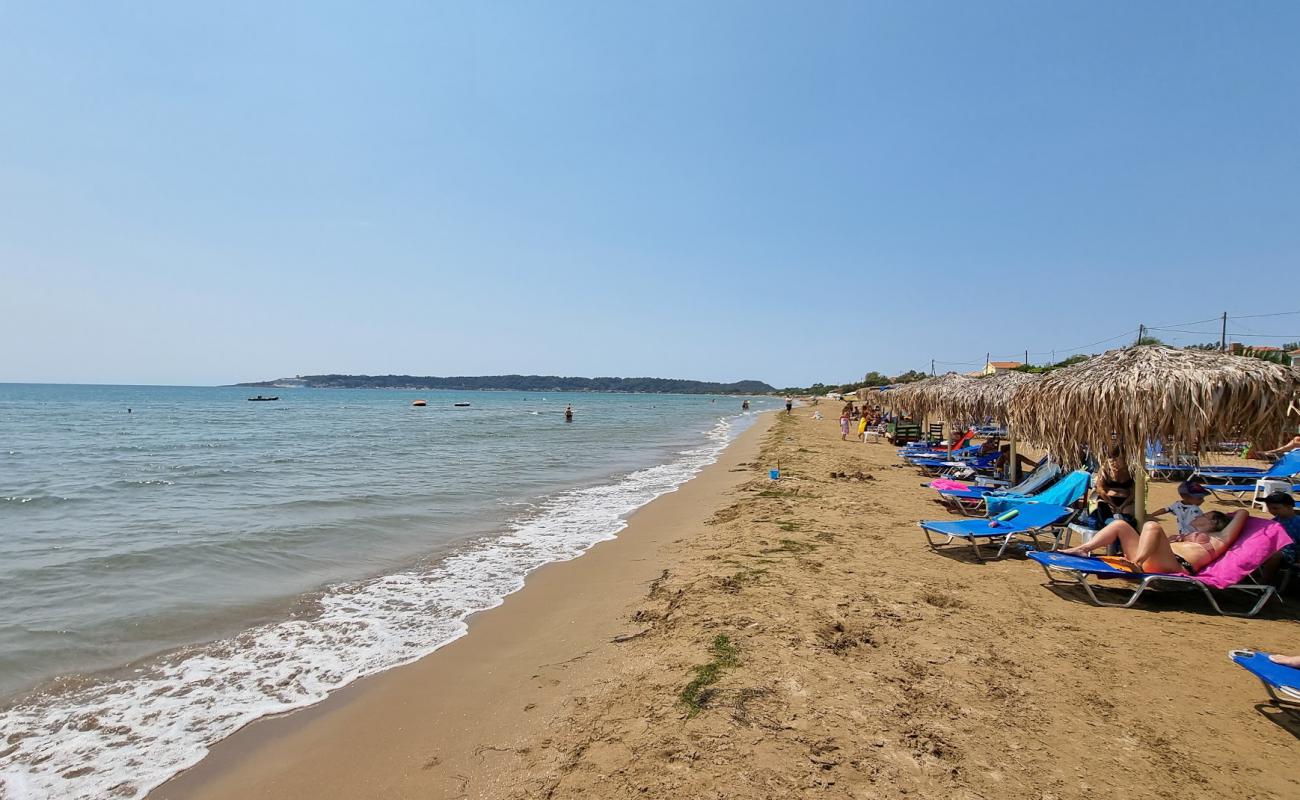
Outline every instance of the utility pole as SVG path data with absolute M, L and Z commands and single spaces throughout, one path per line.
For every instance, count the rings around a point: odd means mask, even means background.
M 1028 353 L 1027 348 L 1024 352 L 1024 359 L 1022 363 L 1023 364 L 1027 366 L 1029 362 L 1028 361 Z
M 1226 352 L 1226 328 L 1228 315 L 1226 311 L 1224 311 L 1222 317 L 1221 337 L 1220 348 L 1221 352 Z
M 1140 324 L 1139 328 L 1137 341 L 1134 343 L 1140 345 L 1145 335 L 1145 331 L 1146 329 L 1144 324 Z
M 931 376 L 935 376 L 935 361 L 933 358 L 931 361 Z

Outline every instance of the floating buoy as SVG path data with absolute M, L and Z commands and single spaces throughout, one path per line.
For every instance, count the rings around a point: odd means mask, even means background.
M 412 402 L 412 406 L 419 407 L 423 407 L 427 406 L 427 402 L 422 399 L 417 399 Z

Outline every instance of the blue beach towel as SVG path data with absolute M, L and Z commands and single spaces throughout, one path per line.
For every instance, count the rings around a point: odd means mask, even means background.
M 1040 503 L 1061 506 L 1069 506 L 1081 498 L 1087 490 L 1091 474 L 1082 470 L 1077 470 L 1068 474 L 1051 486 L 1036 495 L 1025 495 L 1009 494 L 989 495 L 985 497 L 989 517 L 993 517 L 1013 508 L 1020 508 L 1026 505 Z

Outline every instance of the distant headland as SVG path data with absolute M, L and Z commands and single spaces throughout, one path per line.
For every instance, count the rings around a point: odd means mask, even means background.
M 529 375 L 465 376 L 450 377 L 395 375 L 380 376 L 328 374 L 298 376 L 265 381 L 237 383 L 239 387 L 264 388 L 374 388 L 471 391 L 600 392 L 701 394 L 769 394 L 778 391 L 765 382 L 749 380 L 724 383 L 677 379 L 600 377 L 590 378 Z

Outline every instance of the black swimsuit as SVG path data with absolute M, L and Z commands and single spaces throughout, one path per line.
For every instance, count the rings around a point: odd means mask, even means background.
M 1121 519 L 1136 527 L 1136 516 L 1119 510 L 1132 502 L 1135 480 L 1131 477 L 1125 481 L 1114 480 L 1102 474 L 1100 478 L 1100 489 L 1099 510 L 1104 505 L 1113 517 Z M 1123 495 L 1126 499 L 1116 507 L 1115 501 L 1111 500 L 1110 493 L 1116 490 L 1125 490 Z

